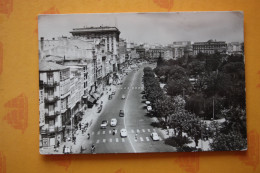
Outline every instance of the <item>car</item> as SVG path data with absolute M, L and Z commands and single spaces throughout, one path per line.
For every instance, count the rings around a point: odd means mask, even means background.
M 126 129 L 121 129 L 120 132 L 120 136 L 123 137 L 127 137 L 127 133 Z
M 97 110 L 97 113 L 100 113 L 102 110 L 102 105 L 100 105 Z
M 110 125 L 111 127 L 115 127 L 117 124 L 117 119 L 113 118 L 114 119 L 111 119 Z
M 145 94 L 145 93 L 144 89 L 141 93 L 141 94 Z
M 109 95 L 108 99 L 111 100 L 112 99 L 112 95 Z
M 156 132 L 152 132 L 154 133 L 151 133 L 151 137 L 153 141 L 159 141 L 160 139 L 157 133 Z
M 119 115 L 120 117 L 124 117 L 124 110 L 120 110 Z
M 152 107 L 151 106 L 147 106 L 147 110 L 148 112 L 152 111 Z
M 116 91 L 114 90 L 113 90 L 111 95 L 115 95 Z
M 146 105 L 150 105 L 152 103 L 150 101 L 146 101 L 145 103 Z
M 121 99 L 125 99 L 125 95 L 123 94 L 121 98 Z
M 101 128 L 106 128 L 108 124 L 108 121 L 107 120 L 103 120 L 101 124 Z

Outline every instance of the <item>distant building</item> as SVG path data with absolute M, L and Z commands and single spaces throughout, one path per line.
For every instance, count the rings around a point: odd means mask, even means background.
M 191 46 L 191 42 L 189 41 L 175 41 L 177 42 L 173 42 L 172 46 L 173 50 L 173 59 L 175 59 L 175 60 L 189 54 L 191 54 L 192 51 L 191 48 L 192 50 Z
M 163 56 L 164 60 L 168 60 L 173 59 L 174 55 L 174 51 L 172 47 L 165 47 L 164 50 L 164 58 Z
M 223 54 L 225 54 L 227 50 L 227 45 L 225 41 L 216 41 L 210 40 L 206 42 L 195 42 L 193 45 L 193 51 L 194 55 L 196 55 L 201 52 L 201 53 L 210 54 L 214 54 L 215 52 L 219 52 Z
M 139 58 L 142 59 L 146 57 L 146 53 L 145 48 L 141 47 L 143 46 L 138 46 L 134 49 L 136 49 L 136 53 L 139 54 Z
M 149 49 L 148 54 L 149 52 L 149 57 L 151 61 L 157 61 L 158 58 L 162 57 L 163 59 L 164 55 L 164 51 L 163 47 L 157 47 Z
M 228 43 L 227 46 L 227 54 L 231 55 L 232 54 L 243 54 L 242 47 L 242 43 L 236 42 L 230 42 L 232 43 Z
M 126 63 L 127 53 L 127 43 L 124 39 L 120 38 L 119 41 L 119 56 L 120 58 L 118 66 L 121 71 L 124 65 L 125 66 L 126 66 L 125 61 Z

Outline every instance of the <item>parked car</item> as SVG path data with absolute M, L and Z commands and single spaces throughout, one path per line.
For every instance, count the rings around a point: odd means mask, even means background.
M 108 121 L 107 120 L 103 120 L 101 124 L 101 128 L 106 128 L 108 124 Z
M 152 107 L 151 106 L 147 106 L 147 110 L 148 112 L 152 111 Z
M 117 119 L 113 118 L 114 119 L 111 119 L 110 125 L 111 127 L 115 127 L 117 124 Z
M 124 110 L 120 110 L 119 115 L 120 117 L 124 117 Z
M 152 132 L 154 133 L 151 133 L 151 137 L 153 141 L 159 141 L 159 137 L 157 133 L 156 132 Z
M 150 101 L 146 101 L 145 103 L 147 106 L 151 104 L 151 102 Z
M 112 95 L 115 95 L 116 91 L 114 89 L 112 92 Z
M 127 133 L 126 129 L 121 129 L 120 132 L 120 136 L 123 137 L 127 137 Z
M 108 99 L 111 100 L 112 99 L 112 95 L 109 95 Z
M 97 110 L 97 113 L 100 113 L 102 110 L 102 105 L 100 105 Z
M 125 95 L 123 94 L 121 98 L 121 99 L 125 99 Z

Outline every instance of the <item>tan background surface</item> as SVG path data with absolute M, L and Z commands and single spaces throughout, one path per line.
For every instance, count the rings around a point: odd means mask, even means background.
M 139 172 L 161 172 L 166 173 L 171 172 L 202 173 L 235 172 L 237 173 L 260 172 L 259 159 L 260 108 L 259 110 L 260 96 L 260 33 L 260 0 L 0 0 L 0 173 L 23 172 L 78 172 L 122 173 Z M 144 154 L 113 154 L 91 155 L 47 156 L 43 156 L 39 154 L 39 140 L 38 81 L 38 67 L 37 14 L 70 13 L 94 13 L 117 12 L 157 12 L 180 11 L 228 11 L 230 10 L 244 10 L 245 38 L 246 76 L 247 98 L 247 112 L 248 138 L 249 148 L 247 152 L 216 152 L 194 153 L 166 153 Z

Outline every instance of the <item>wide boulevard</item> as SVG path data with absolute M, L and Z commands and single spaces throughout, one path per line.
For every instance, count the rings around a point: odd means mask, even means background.
M 116 93 L 112 97 L 104 106 L 101 112 L 97 114 L 98 118 L 92 128 L 90 132 L 91 139 L 91 143 L 95 145 L 95 153 L 129 153 L 152 152 L 170 152 L 175 151 L 175 148 L 164 144 L 163 136 L 160 130 L 150 125 L 155 119 L 150 118 L 147 114 L 146 105 L 141 93 L 143 90 L 142 78 L 143 74 L 143 69 L 146 65 L 142 65 L 139 69 L 135 69 L 128 73 L 124 78 L 121 85 L 116 85 Z M 151 132 L 156 132 L 159 136 L 159 141 L 153 141 L 151 137 Z M 127 129 L 127 137 L 122 138 L 120 135 L 120 129 Z M 100 126 L 103 120 L 108 120 L 108 126 L 102 130 Z M 110 122 L 112 118 L 117 118 L 117 123 L 116 127 L 111 127 Z M 119 114 L 120 110 L 124 110 L 125 116 L 120 118 Z M 125 95 L 125 99 L 122 99 L 122 95 Z M 113 129 L 115 129 L 115 134 L 113 134 Z

